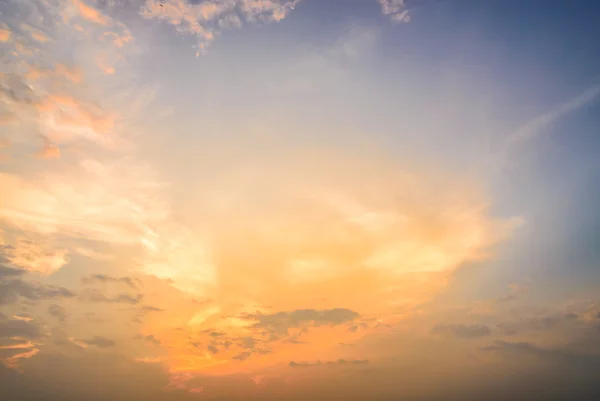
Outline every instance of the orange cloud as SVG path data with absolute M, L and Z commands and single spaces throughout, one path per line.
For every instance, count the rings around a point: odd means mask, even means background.
M 11 31 L 7 29 L 3 28 L 0 28 L 0 42 L 7 42 L 10 40 L 11 36 Z
M 41 115 L 42 120 L 46 122 L 46 126 L 52 131 L 58 132 L 58 134 L 64 136 L 73 135 L 86 136 L 90 139 L 90 134 L 103 135 L 110 133 L 114 127 L 116 122 L 116 115 L 107 113 L 99 107 L 79 100 L 73 97 L 66 95 L 49 95 L 43 99 L 37 107 Z
M 51 143 L 48 142 L 38 154 L 38 157 L 44 159 L 55 159 L 60 158 L 61 153 L 59 148 L 55 145 Z
M 89 6 L 81 0 L 71 0 L 77 9 L 80 16 L 88 21 L 93 22 L 97 24 L 106 26 L 111 24 L 111 19 L 98 10 L 94 8 Z
M 112 43 L 119 48 L 123 47 L 127 44 L 133 41 L 133 37 L 130 31 L 125 26 L 120 34 L 111 31 L 109 32 L 104 32 L 103 36 L 111 39 Z
M 149 317 L 144 323 L 145 334 L 153 334 L 166 349 L 165 363 L 175 372 L 207 372 L 225 374 L 242 371 L 253 373 L 294 360 L 354 358 L 340 354 L 338 343 L 352 344 L 370 333 L 380 331 L 410 315 L 410 311 L 429 301 L 445 288 L 457 268 L 467 261 L 489 257 L 489 249 L 508 235 L 520 223 L 519 219 L 496 219 L 489 215 L 486 199 L 476 185 L 446 174 L 425 173 L 413 168 L 386 164 L 375 159 L 359 160 L 331 154 L 319 155 L 315 152 L 309 156 L 298 155 L 263 156 L 264 165 L 240 161 L 240 176 L 228 175 L 219 178 L 215 188 L 204 187 L 204 197 L 195 204 L 200 228 L 190 227 L 189 234 L 176 237 L 158 228 L 148 247 L 148 255 L 154 255 L 143 264 L 143 271 L 171 281 L 173 286 L 188 294 L 201 295 L 214 301 L 203 305 L 180 307 L 170 312 L 173 324 L 165 324 L 165 319 Z M 347 311 L 348 319 L 324 319 L 331 310 Z
M 81 70 L 77 68 L 70 68 L 63 64 L 57 64 L 55 67 L 55 71 L 58 75 L 66 77 L 74 83 L 81 83 L 83 79 Z
M 105 60 L 100 57 L 96 59 L 96 63 L 98 67 L 103 73 L 107 75 L 111 75 L 115 73 L 115 68 L 107 64 Z
M 13 265 L 19 268 L 32 273 L 36 273 L 44 275 L 49 275 L 57 271 L 68 262 L 66 250 L 60 249 L 51 249 L 53 248 L 24 238 L 20 238 L 9 246 L 4 246 L 4 257 Z
M 45 43 L 49 41 L 49 38 L 45 35 L 43 33 L 37 32 L 32 32 L 31 35 L 33 39 L 41 43 Z

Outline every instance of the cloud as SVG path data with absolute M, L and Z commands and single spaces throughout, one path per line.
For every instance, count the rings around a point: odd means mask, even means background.
M 76 294 L 64 287 L 48 285 L 16 279 L 18 280 L 14 280 L 0 281 L 0 305 L 4 305 L 13 303 L 19 300 L 19 296 L 31 301 L 37 301 L 54 300 L 66 298 L 73 298 Z
M 3 28 L 0 28 L 0 42 L 7 42 L 10 40 L 11 36 L 11 31 L 7 29 Z
M 143 294 L 138 294 L 134 295 L 126 293 L 121 293 L 114 296 L 109 296 L 95 289 L 88 289 L 83 291 L 81 295 L 81 299 L 94 303 L 115 303 L 130 304 L 134 305 L 138 304 L 143 300 L 144 296 Z
M 546 362 L 553 362 L 563 367 L 580 367 L 598 369 L 600 368 L 600 356 L 592 354 L 580 354 L 567 349 L 561 349 L 543 348 L 531 343 L 525 342 L 513 342 L 497 341 L 492 345 L 481 348 L 484 351 L 502 353 L 510 355 L 521 356 L 535 356 Z
M 47 36 L 40 32 L 35 32 L 35 31 L 31 33 L 31 37 L 35 40 L 41 43 L 45 43 L 49 41 L 49 39 Z
M 133 289 L 139 289 L 139 282 L 137 279 L 130 277 L 114 277 L 106 275 L 100 274 L 93 275 L 82 278 L 82 283 L 86 284 L 105 283 L 123 284 Z
M 525 141 L 530 140 L 539 135 L 548 127 L 555 122 L 571 113 L 575 112 L 596 100 L 600 94 L 600 84 L 596 84 L 588 88 L 577 96 L 561 104 L 554 109 L 531 120 L 507 138 L 505 147 L 509 152 L 520 143 Z
M 164 309 L 148 305 L 145 305 L 141 307 L 140 311 L 144 313 L 149 312 L 163 312 L 166 310 Z
M 11 268 L 1 265 L 0 266 L 0 280 L 1 280 L 8 277 L 9 278 L 13 278 L 24 275 L 25 271 L 18 269 Z M 0 263 L 2 262 L 1 255 L 0 256 Z
M 101 336 L 95 336 L 91 339 L 85 339 L 79 340 L 86 344 L 91 346 L 95 346 L 99 348 L 109 348 L 117 346 L 115 341 L 105 337 Z
M 552 313 L 547 313 L 540 316 L 531 316 L 519 319 L 513 322 L 503 323 L 496 324 L 497 326 L 505 335 L 512 335 L 527 331 L 543 331 L 552 329 L 564 323 L 573 322 L 578 320 L 578 315 L 572 312 L 564 313 L 550 312 Z
M 410 22 L 410 16 L 404 0 L 377 0 L 380 5 L 383 14 L 390 17 L 393 21 L 402 22 Z
M 156 200 L 156 192 L 161 184 L 148 178 L 145 166 L 136 166 L 125 160 L 109 164 L 90 159 L 81 161 L 77 170 L 70 175 L 62 174 L 58 172 L 45 172 L 32 177 L 25 178 L 0 172 L 0 186 L 7 191 L 0 201 L 0 217 L 17 228 L 46 236 L 56 233 L 76 238 L 83 237 L 92 240 L 101 240 L 119 244 L 141 244 L 146 238 L 156 240 L 150 226 L 167 218 L 167 212 L 161 202 Z
M 107 16 L 100 11 L 88 5 L 82 0 L 71 0 L 72 3 L 76 11 L 80 17 L 86 20 L 100 25 L 107 26 L 111 24 L 112 22 L 111 18 Z
M 47 141 L 46 142 L 44 146 L 40 152 L 38 153 L 38 157 L 42 158 L 43 159 L 59 159 L 61 154 L 60 149 L 59 147 Z
M 55 304 L 53 304 L 48 307 L 47 311 L 49 315 L 55 318 L 59 321 L 61 322 L 65 322 L 66 318 L 69 316 L 66 311 L 62 306 Z
M 147 0 L 142 10 L 142 16 L 147 19 L 155 19 L 167 22 L 175 27 L 178 32 L 195 36 L 198 40 L 198 48 L 203 51 L 217 36 L 220 28 L 239 28 L 242 24 L 242 18 L 245 22 L 254 23 L 260 21 L 279 21 L 285 18 L 290 11 L 294 9 L 299 0 L 226 0 L 218 2 L 203 1 L 195 4 L 182 0 Z
M 242 352 L 238 354 L 232 357 L 234 358 L 232 359 L 236 360 L 243 361 L 249 358 L 252 354 L 249 352 Z
M 38 243 L 28 239 L 20 238 L 12 245 L 0 245 L 0 252 L 11 265 L 31 273 L 36 273 L 44 275 L 49 275 L 57 271 L 68 262 L 67 251 L 63 249 L 56 250 L 51 248 L 44 244 Z
M 35 104 L 39 102 L 38 96 L 31 87 L 31 86 L 27 84 L 23 78 L 15 74 L 7 73 L 0 73 L 0 98 L 6 102 L 20 104 L 22 105 Z
M 298 362 L 290 361 L 289 366 L 293 368 L 307 368 L 327 366 L 346 365 L 365 365 L 370 362 L 367 360 L 355 360 L 337 359 L 339 360 L 323 362 L 319 361 L 315 362 Z
M 490 335 L 491 331 L 489 327 L 484 325 L 474 324 L 470 325 L 460 324 L 440 324 L 432 328 L 431 333 L 445 337 L 464 339 L 471 339 L 485 337 Z
M 160 346 L 161 344 L 160 340 L 153 335 L 141 336 L 143 335 L 138 335 L 134 338 L 143 340 L 146 342 L 151 344 L 155 346 Z
M 9 368 L 20 371 L 18 364 L 19 360 L 30 358 L 39 352 L 38 346 L 41 339 L 46 336 L 45 329 L 38 323 L 30 319 L 9 319 L 0 314 L 0 361 Z
M 41 338 L 44 333 L 43 328 L 37 323 L 33 321 L 28 321 L 17 319 L 12 319 L 0 318 L 0 338 L 4 339 L 9 338 L 23 338 L 32 340 Z
M 315 326 L 332 325 L 338 325 L 352 321 L 360 317 L 358 313 L 349 309 L 339 308 L 325 310 L 301 309 L 288 312 L 280 312 L 272 314 L 263 314 L 249 315 L 244 318 L 256 321 L 252 327 L 270 330 L 279 334 L 287 334 L 289 329 L 301 327 L 305 325 Z

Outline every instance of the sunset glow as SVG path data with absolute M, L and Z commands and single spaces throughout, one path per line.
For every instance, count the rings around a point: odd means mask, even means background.
M 238 399 L 591 400 L 599 394 L 600 341 L 598 174 L 599 80 L 598 10 L 584 2 L 517 2 L 389 0 L 5 0 L 0 9 L 0 400 L 151 400 Z

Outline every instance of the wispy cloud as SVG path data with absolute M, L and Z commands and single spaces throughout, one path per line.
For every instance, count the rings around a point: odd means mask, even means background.
M 520 143 L 530 140 L 539 135 L 543 134 L 544 129 L 549 127 L 558 120 L 570 114 L 575 112 L 589 104 L 595 101 L 600 94 L 600 85 L 593 85 L 575 97 L 561 104 L 550 111 L 535 118 L 520 128 L 508 137 L 505 145 L 507 150 L 510 151 Z

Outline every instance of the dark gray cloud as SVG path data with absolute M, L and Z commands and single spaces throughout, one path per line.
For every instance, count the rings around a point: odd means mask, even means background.
M 14 337 L 30 339 L 35 339 L 43 337 L 43 327 L 34 321 L 28 321 L 17 319 L 0 318 L 0 338 L 7 339 Z
M 516 342 L 496 341 L 494 345 L 483 347 L 483 351 L 504 353 L 519 356 L 524 356 L 528 355 L 537 357 L 546 362 L 552 362 L 564 368 L 569 367 L 580 367 L 588 369 L 600 369 L 600 355 L 596 354 L 587 354 L 577 353 L 567 349 L 559 349 L 543 348 L 539 347 L 534 344 L 526 342 Z
M 207 346 L 207 350 L 212 353 L 215 354 L 219 352 L 219 351 L 216 345 L 214 344 L 210 344 Z
M 115 347 L 117 343 L 113 340 L 102 336 L 95 336 L 91 339 L 86 339 L 80 340 L 83 342 L 88 345 L 95 346 L 99 348 L 106 348 Z
M 55 304 L 53 304 L 48 307 L 47 311 L 49 315 L 55 318 L 60 322 L 64 322 L 68 316 L 68 315 L 65 310 L 62 306 Z
M 159 340 L 153 335 L 149 335 L 143 338 L 147 342 L 151 343 L 156 346 L 160 346 L 161 344 L 160 340 Z
M 496 299 L 496 302 L 500 303 L 504 303 L 509 302 L 516 300 L 516 296 L 512 294 L 510 294 Z
M 323 361 L 311 362 L 300 362 L 290 361 L 289 366 L 293 368 L 306 368 L 326 366 L 345 365 L 365 365 L 370 362 L 367 360 L 357 360 L 359 359 L 354 360 L 338 359 L 339 360 L 322 362 Z
M 131 277 L 114 277 L 106 275 L 100 274 L 93 275 L 82 278 L 82 283 L 88 285 L 99 283 L 103 283 L 122 284 L 136 290 L 139 288 L 140 284 L 139 280 Z
M 160 308 L 148 305 L 145 305 L 141 307 L 140 310 L 142 313 L 155 312 L 163 312 L 166 310 Z
M 236 360 L 243 361 L 247 359 L 251 356 L 251 353 L 249 352 L 243 352 L 234 356 L 233 359 Z
M 488 336 L 492 333 L 488 326 L 477 324 L 468 325 L 464 324 L 440 324 L 432 328 L 431 333 L 437 335 L 449 338 L 470 339 L 478 338 Z
M 31 301 L 54 300 L 64 298 L 73 298 L 76 294 L 67 288 L 42 284 L 34 282 L 30 282 L 18 279 L 16 280 L 12 280 L 0 281 L 0 305 L 3 305 L 13 303 L 19 300 L 19 297 L 25 298 Z
M 272 314 L 258 314 L 246 315 L 244 318 L 255 321 L 254 327 L 267 330 L 279 334 L 287 334 L 289 328 L 297 328 L 305 325 L 318 326 L 343 324 L 354 320 L 360 317 L 358 313 L 349 309 L 341 308 L 324 310 L 303 309 L 286 312 L 280 312 Z
M 127 293 L 121 293 L 115 296 L 109 296 L 95 289 L 88 289 L 82 293 L 82 299 L 83 299 L 89 302 L 108 303 L 119 303 L 136 305 L 140 303 L 143 299 L 143 294 L 138 294 L 134 295 Z
M 239 346 L 244 349 L 248 349 L 250 350 L 255 348 L 257 342 L 254 338 L 250 337 L 244 337 L 239 339 Z
M 7 267 L 3 265 L 0 264 L 0 280 L 4 279 L 5 278 L 15 278 L 21 276 L 25 274 L 25 271 L 18 269 Z M 2 257 L 0 254 L 0 263 L 2 263 Z
M 520 332 L 531 331 L 541 331 L 550 330 L 564 323 L 577 321 L 578 315 L 574 313 L 551 313 L 543 315 L 524 318 L 511 322 L 498 324 L 497 327 L 504 335 L 513 335 Z

